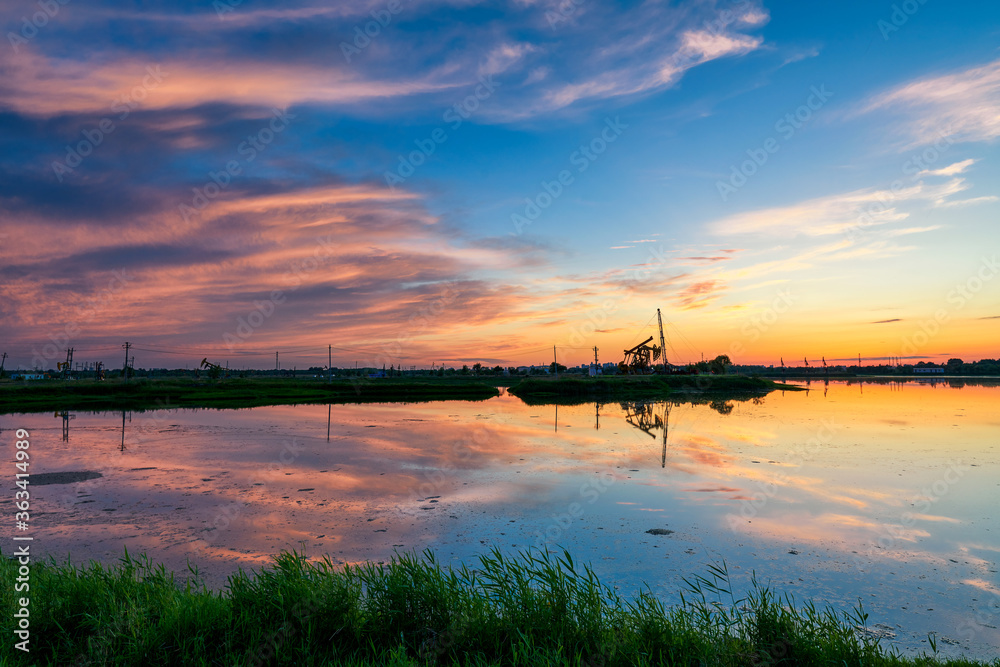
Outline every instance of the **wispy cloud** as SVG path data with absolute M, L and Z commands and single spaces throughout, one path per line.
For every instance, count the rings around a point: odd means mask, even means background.
M 154 90 L 143 96 L 141 106 L 145 109 L 183 109 L 218 103 L 253 107 L 280 108 L 307 103 L 350 105 L 377 100 L 453 89 L 461 83 L 447 79 L 442 71 L 428 72 L 422 78 L 388 79 L 365 78 L 345 68 L 282 63 L 251 63 L 232 60 L 218 61 L 174 55 L 154 64 L 162 78 Z M 91 62 L 26 54 L 0 66 L 0 105 L 25 114 L 48 116 L 67 113 L 100 113 L 111 115 L 115 101 L 141 85 L 148 72 L 146 63 L 135 63 L 131 56 L 109 62 L 102 58 Z
M 680 291 L 674 300 L 675 304 L 682 310 L 691 310 L 705 307 L 717 300 L 726 289 L 726 285 L 718 280 L 704 280 L 692 283 Z
M 819 197 L 789 205 L 743 212 L 726 217 L 711 224 L 709 228 L 715 235 L 734 235 L 753 234 L 790 237 L 801 236 L 824 236 L 840 234 L 858 226 L 863 218 L 866 231 L 906 219 L 911 215 L 910 206 L 919 205 L 938 207 L 958 206 L 995 201 L 996 197 L 988 196 L 967 200 L 954 200 L 950 197 L 971 187 L 964 177 L 953 176 L 942 182 L 933 183 L 920 180 L 909 186 L 893 190 L 869 188 Z M 932 172 L 924 172 L 925 175 L 951 175 L 963 172 L 972 161 L 967 161 Z M 886 235 L 893 236 L 931 230 L 923 228 L 911 228 L 907 230 L 886 230 Z
M 503 92 L 476 116 L 478 122 L 506 122 L 559 111 L 571 106 L 659 90 L 672 86 L 690 69 L 721 58 L 743 55 L 762 47 L 762 38 L 748 33 L 767 22 L 768 13 L 748 2 L 737 9 L 726 7 L 728 22 L 719 22 L 720 11 L 710 2 L 682 8 L 662 3 L 643 3 L 627 8 L 589 4 L 578 11 L 588 19 L 568 21 L 555 31 L 545 18 L 551 3 L 504 2 L 504 22 L 488 21 L 454 6 L 464 2 L 411 2 L 372 38 L 362 35 L 361 48 L 354 45 L 358 25 L 372 21 L 369 12 L 384 5 L 370 2 L 331 7 L 307 4 L 292 7 L 254 8 L 242 6 L 220 19 L 214 12 L 149 12 L 96 8 L 81 10 L 78 19 L 89 32 L 100 33 L 113 23 L 118 34 L 135 37 L 97 46 L 90 41 L 85 56 L 36 42 L 0 64 L 0 106 L 35 115 L 105 112 L 117 91 L 131 89 L 147 64 L 156 63 L 170 74 L 143 108 L 191 108 L 212 103 L 280 108 L 309 104 L 351 108 L 360 115 L 369 115 L 387 101 L 425 113 L 455 102 L 456 90 L 475 85 L 480 76 L 503 76 Z M 435 24 L 435 39 L 426 39 L 415 24 L 428 21 Z M 54 26 L 50 34 L 76 37 L 67 27 Z M 343 43 L 357 50 L 348 62 L 342 52 Z M 142 49 L 142 41 L 157 43 L 155 51 Z
M 988 141 L 1000 136 L 1000 71 L 1000 59 L 987 64 L 948 74 L 923 78 L 903 85 L 876 96 L 867 103 L 863 111 L 888 110 L 902 114 L 906 118 L 898 128 L 908 148 L 936 142 L 944 135 L 963 141 Z
M 886 230 L 882 232 L 882 235 L 888 237 L 895 237 L 913 234 L 924 233 L 937 230 L 942 228 L 942 225 L 932 225 L 930 226 L 904 228 L 900 229 Z
M 960 200 L 943 200 L 935 202 L 935 206 L 947 208 L 950 207 L 962 207 L 993 202 L 1000 201 L 1000 197 L 994 196 L 984 196 Z
M 681 261 L 712 263 L 731 260 L 734 258 L 730 255 L 725 255 L 723 256 L 698 256 L 678 257 L 677 259 Z
M 480 271 L 507 268 L 536 253 L 526 246 L 468 238 L 429 215 L 416 197 L 366 185 L 334 185 L 306 189 L 293 187 L 264 194 L 240 193 L 213 202 L 185 225 L 168 197 L 159 199 L 155 208 L 109 235 L 94 225 L 79 222 L 68 234 L 63 220 L 36 215 L 29 227 L 14 222 L 0 209 L 0 226 L 10 232 L 18 253 L 1 252 L 4 308 L 22 323 L 17 336 L 39 341 L 55 323 L 72 321 L 73 309 L 61 296 L 70 280 L 78 303 L 106 286 L 110 270 L 124 270 L 132 277 L 111 311 L 90 323 L 105 336 L 126 325 L 129 331 L 148 340 L 177 337 L 198 345 L 221 346 L 224 332 L 232 330 L 237 320 L 278 289 L 285 294 L 273 320 L 254 334 L 253 345 L 322 336 L 322 331 L 337 331 L 340 341 L 368 344 L 395 336 L 410 316 L 451 291 L 453 308 L 437 314 L 423 329 L 427 335 L 441 334 L 455 327 L 505 322 L 532 316 L 515 301 L 522 290 L 515 284 L 481 280 Z M 73 239 L 55 248 L 45 240 L 56 237 Z M 118 312 L 129 312 L 128 322 L 121 321 Z M 174 319 L 183 311 L 183 327 Z
M 922 170 L 916 174 L 916 178 L 922 178 L 928 176 L 954 176 L 958 174 L 963 173 L 977 161 L 974 159 L 967 159 L 935 170 Z
M 591 63 L 585 72 L 598 71 L 597 75 L 581 72 L 577 79 L 552 86 L 532 105 L 529 115 L 555 111 L 581 102 L 635 95 L 666 88 L 680 80 L 684 73 L 692 68 L 723 57 L 743 55 L 759 48 L 763 38 L 741 34 L 716 34 L 700 30 L 688 30 L 672 40 L 669 32 L 658 28 L 661 24 L 640 20 L 647 33 L 634 36 L 640 43 L 647 46 L 645 57 L 631 59 L 617 68 L 610 63 L 621 54 L 614 53 L 615 58 L 603 58 L 606 63 Z M 664 54 L 661 46 L 664 41 L 673 41 L 675 45 Z

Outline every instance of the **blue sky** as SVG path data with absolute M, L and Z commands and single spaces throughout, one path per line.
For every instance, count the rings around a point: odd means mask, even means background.
M 503 2 L 408 0 L 329 4 L 228 3 L 64 4 L 0 3 L 5 36 L 0 63 L 0 335 L 16 365 L 53 365 L 74 344 L 86 359 L 107 357 L 127 338 L 141 346 L 146 365 L 185 365 L 208 357 L 262 367 L 278 348 L 303 365 L 320 365 L 328 344 L 338 345 L 337 363 L 528 363 L 545 361 L 553 343 L 575 364 L 596 344 L 609 355 L 648 334 L 647 322 L 659 307 L 669 322 L 671 362 L 725 353 L 745 363 L 774 363 L 786 358 L 995 357 L 1000 290 L 996 272 L 1000 114 L 1000 6 L 985 2 L 838 3 L 517 1 Z

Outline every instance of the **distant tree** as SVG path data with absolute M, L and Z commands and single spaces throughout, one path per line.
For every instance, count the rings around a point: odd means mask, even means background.
M 714 374 L 725 374 L 733 363 L 727 355 L 719 355 L 709 363 L 710 371 Z
M 976 374 L 987 375 L 1000 375 L 1000 363 L 998 360 L 990 359 L 984 359 L 969 365 L 969 372 Z
M 949 373 L 959 373 L 963 369 L 964 363 L 962 359 L 958 358 L 950 358 L 946 364 L 946 368 Z
M 468 375 L 470 371 L 469 370 L 469 366 L 464 364 L 463 365 L 461 370 L 461 374 L 466 375 Z
M 207 374 L 210 379 L 219 379 L 222 374 L 222 369 L 218 366 L 212 366 L 208 369 Z
M 474 374 L 478 376 L 482 373 L 483 367 L 482 363 L 478 362 L 473 365 L 473 368 Z
M 503 373 L 504 369 L 501 365 L 497 365 L 492 369 L 493 373 L 498 375 Z
M 556 369 L 557 365 L 555 361 L 549 364 L 549 368 L 550 372 L 557 372 Z M 558 372 L 563 372 L 567 370 L 567 367 L 561 364 L 558 364 Z
M 709 362 L 704 361 L 700 361 L 695 363 L 687 365 L 689 372 L 696 373 L 706 373 L 710 372 L 710 367 Z

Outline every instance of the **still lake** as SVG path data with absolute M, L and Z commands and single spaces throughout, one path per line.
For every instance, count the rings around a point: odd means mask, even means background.
M 182 573 L 189 559 L 212 587 L 220 587 L 237 567 L 258 568 L 284 548 L 345 562 L 388 559 L 394 551 L 433 549 L 442 562 L 470 561 L 493 546 L 509 552 L 534 547 L 565 548 L 623 594 L 632 596 L 643 583 L 664 600 L 677 601 L 685 577 L 708 573 L 707 565 L 726 563 L 736 589 L 746 589 L 752 573 L 778 591 L 847 611 L 862 602 L 872 630 L 907 654 L 930 649 L 926 634 L 934 632 L 941 653 L 985 658 L 1000 655 L 1000 511 L 1000 384 L 938 381 L 901 383 L 813 382 L 808 392 L 775 392 L 759 400 L 701 404 L 656 402 L 529 406 L 508 394 L 483 402 L 281 406 L 246 409 L 3 415 L 1 441 L 12 447 L 13 428 L 30 430 L 34 550 L 61 559 L 114 561 L 126 546 Z M 102 476 L 77 483 L 42 473 L 97 472 Z

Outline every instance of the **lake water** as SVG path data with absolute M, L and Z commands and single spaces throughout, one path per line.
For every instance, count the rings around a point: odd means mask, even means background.
M 66 482 L 41 473 L 90 470 L 103 476 L 83 482 L 32 484 L 34 549 L 61 559 L 114 561 L 127 546 L 182 572 L 189 558 L 213 586 L 238 567 L 260 567 L 281 550 L 295 548 L 317 557 L 327 553 L 337 562 L 387 559 L 395 551 L 433 549 L 443 562 L 468 561 L 492 547 L 513 551 L 537 546 L 564 547 L 628 596 L 645 583 L 660 597 L 675 602 L 684 577 L 707 573 L 707 564 L 725 562 L 738 589 L 747 586 L 751 573 L 781 592 L 849 611 L 861 600 L 874 630 L 907 654 L 929 649 L 927 633 L 935 631 L 942 654 L 987 657 L 1000 655 L 1000 523 L 1000 385 L 932 383 L 812 383 L 809 392 L 775 392 L 760 400 L 696 405 L 658 403 L 527 406 L 509 395 L 483 402 L 267 407 L 253 409 L 11 415 L 0 416 L 0 441 L 12 448 L 15 427 L 31 431 L 32 475 L 39 482 Z

